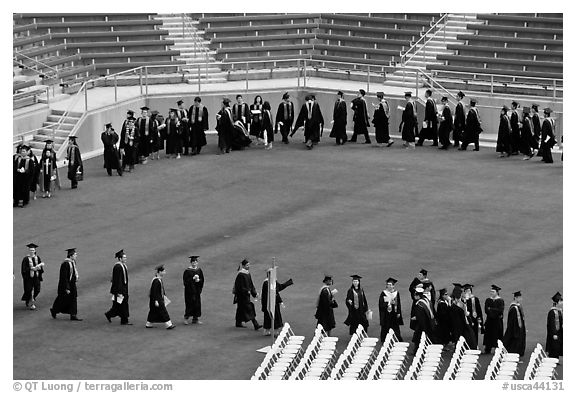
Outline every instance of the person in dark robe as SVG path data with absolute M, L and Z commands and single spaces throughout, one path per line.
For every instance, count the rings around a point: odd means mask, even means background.
M 260 95 L 256 95 L 253 104 L 249 105 L 250 113 L 250 126 L 249 135 L 255 139 L 257 145 L 263 143 L 260 141 L 264 138 L 261 137 L 262 133 L 263 121 L 263 100 Z
M 122 162 L 122 168 L 121 168 L 123 172 L 130 172 L 134 169 L 137 159 L 138 131 L 135 124 L 135 120 L 128 119 L 125 126 L 121 132 L 119 145 Z
M 272 317 L 268 309 L 269 281 L 267 276 L 262 285 L 261 298 L 261 307 L 264 317 L 263 328 L 264 326 L 264 335 L 269 336 L 272 334 L 270 329 L 274 330 L 274 335 L 277 336 L 277 330 L 283 327 L 284 323 L 282 318 L 281 309 L 284 308 L 284 303 L 279 293 L 289 286 L 293 285 L 293 280 L 290 279 L 283 283 L 276 281 L 276 290 L 275 292 L 276 296 L 274 306 L 274 327 L 272 328 Z
M 101 140 L 104 146 L 104 155 L 105 167 L 107 172 L 109 176 L 112 176 L 112 169 L 116 170 L 119 176 L 122 176 L 122 169 L 120 163 L 119 157 L 119 153 L 116 146 L 119 140 L 119 136 L 114 130 L 111 123 L 107 123 L 105 126 L 105 131 L 101 135 Z
M 540 148 L 539 153 L 542 153 L 542 160 L 546 163 L 553 163 L 552 150 L 553 146 L 557 144 L 556 138 L 554 130 L 555 126 L 553 119 L 549 117 L 553 111 L 549 108 L 544 108 L 544 119 L 542 123 L 541 134 L 541 144 Z
M 236 121 L 233 125 L 231 139 L 231 150 L 243 150 L 250 145 L 252 141 L 249 136 L 249 133 L 241 121 Z
M 511 155 L 511 132 L 512 132 L 510 119 L 508 115 L 509 108 L 505 105 L 501 108 L 500 119 L 497 138 L 496 148 L 496 152 L 500 153 L 500 158 L 507 157 Z
M 178 107 L 174 109 L 179 123 L 179 137 L 175 146 L 176 146 L 179 155 L 175 158 L 180 158 L 180 154 L 189 155 L 190 141 L 190 130 L 188 114 L 184 106 L 184 101 L 180 99 L 176 103 Z
M 44 148 L 39 165 L 40 165 L 40 186 L 43 193 L 42 198 L 51 198 L 52 189 L 56 187 L 57 173 L 56 155 L 52 149 L 48 149 Z M 46 142 L 52 142 L 51 140 Z
M 508 312 L 506 331 L 505 331 L 502 342 L 504 346 L 509 353 L 516 353 L 520 355 L 520 357 L 524 356 L 526 345 L 526 330 L 524 314 L 522 304 L 522 297 L 521 290 L 513 293 L 514 299 L 510 305 Z
M 248 131 L 251 120 L 250 108 L 249 108 L 248 104 L 243 101 L 243 96 L 240 94 L 236 94 L 236 103 L 232 107 L 233 122 L 240 121 L 246 130 Z
M 39 160 L 37 158 L 33 153 L 32 149 L 29 149 L 29 155 L 31 162 L 33 166 L 32 175 L 29 180 L 29 192 L 31 192 L 35 201 L 37 197 L 37 192 L 38 188 L 41 169 Z
M 270 103 L 267 101 L 265 101 L 262 107 L 262 127 L 260 135 L 260 139 L 264 140 L 265 149 L 269 150 L 273 148 L 274 136 L 274 129 Z
M 533 123 L 530 117 L 530 107 L 523 107 L 523 115 L 521 131 L 520 146 L 520 152 L 524 155 L 523 160 L 530 160 L 534 155 L 533 149 L 537 148 L 538 146 L 534 138 L 533 129 Z
M 424 297 L 422 288 L 418 287 L 415 292 L 415 297 L 416 299 L 414 315 L 415 326 L 412 341 L 414 344 L 413 352 L 415 353 L 420 344 L 423 331 L 432 342 L 435 342 L 434 332 L 435 326 L 434 315 L 430 307 L 429 301 Z
M 137 119 L 135 124 L 138 131 L 138 150 L 137 154 L 139 163 L 146 164 L 149 157 L 152 152 L 155 141 L 154 133 L 156 132 L 153 126 L 153 122 L 149 116 L 149 107 L 144 106 L 140 108 L 141 110 L 141 116 Z
M 440 115 L 439 120 L 438 136 L 440 144 L 441 145 L 439 149 L 443 150 L 447 150 L 450 146 L 450 134 L 453 129 L 453 121 L 452 114 L 450 108 L 448 104 L 448 97 L 445 96 L 441 98 L 441 102 L 443 106 L 442 111 Z
M 403 341 L 403 339 L 400 331 L 400 327 L 403 323 L 401 304 L 399 292 L 396 290 L 395 285 L 398 281 L 390 276 L 386 281 L 386 289 L 383 290 L 379 298 L 379 311 L 381 331 L 379 336 L 383 343 L 390 329 L 394 331 L 396 337 L 399 341 Z
M 451 322 L 451 315 L 450 311 L 451 303 L 451 299 L 446 289 L 444 288 L 439 290 L 439 299 L 436 306 L 436 316 L 437 322 L 436 337 L 439 344 L 446 345 L 453 341 L 452 335 Z
M 466 117 L 462 100 L 466 96 L 461 90 L 457 94 L 457 98 L 458 102 L 455 108 L 454 122 L 453 131 L 453 137 L 454 147 L 458 148 L 461 140 L 462 141 L 465 128 L 466 121 Z
M 536 143 L 540 142 L 541 138 L 541 125 L 540 118 L 538 113 L 539 105 L 537 104 L 532 104 L 531 109 L 531 117 L 533 125 L 533 131 L 534 139 Z M 541 156 L 540 151 L 538 155 L 539 156 Z
M 502 340 L 504 331 L 503 322 L 504 309 L 505 305 L 504 300 L 498 295 L 501 288 L 496 285 L 491 285 L 490 297 L 485 300 L 484 310 L 486 314 L 486 317 L 484 327 L 484 335 L 483 342 L 485 354 L 490 354 L 492 349 L 497 347 L 498 340 Z
M 375 137 L 376 141 L 379 146 L 383 146 L 385 143 L 388 148 L 395 142 L 390 138 L 389 130 L 390 108 L 388 102 L 384 98 L 384 92 L 377 92 L 377 98 L 379 102 L 375 107 L 372 123 L 375 128 Z
M 518 108 L 519 104 L 515 100 L 511 104 L 512 110 L 510 116 L 511 132 L 510 145 L 511 155 L 518 155 L 520 148 L 520 138 L 521 140 L 520 130 L 521 122 L 520 124 L 518 113 Z
M 180 158 L 182 145 L 182 131 L 183 125 L 180 121 L 177 116 L 178 109 L 170 108 L 168 117 L 165 122 L 166 144 L 166 155 L 176 159 Z
M 479 343 L 478 337 L 480 331 L 484 334 L 483 318 L 483 314 L 480 301 L 473 293 L 472 289 L 474 285 L 470 284 L 463 284 L 464 293 L 464 297 L 466 305 L 468 316 L 469 325 L 471 326 L 476 342 Z
M 150 156 L 151 160 L 159 160 L 159 150 L 163 149 L 163 141 L 160 134 L 160 127 L 163 123 L 162 118 L 156 110 L 150 112 L 151 131 L 150 136 Z
M 244 322 L 251 321 L 255 330 L 258 330 L 262 327 L 256 319 L 256 314 L 254 305 L 251 300 L 251 296 L 258 300 L 258 295 L 255 288 L 249 271 L 250 267 L 250 263 L 248 260 L 244 259 L 241 263 L 234 283 L 233 292 L 234 297 L 233 304 L 237 304 L 236 317 L 235 315 L 236 324 L 235 326 L 239 328 L 245 328 Z
M 231 100 L 227 98 L 223 98 L 222 107 L 220 111 L 216 114 L 217 123 L 216 128 L 218 135 L 218 146 L 220 154 L 229 153 L 231 148 L 232 142 L 232 137 L 234 125 L 232 124 L 234 123 L 232 113 L 230 107 Z
M 432 146 L 438 146 L 438 112 L 435 100 L 432 97 L 432 92 L 429 88 L 425 92 L 426 103 L 425 106 L 425 113 L 423 127 L 420 133 L 418 141 L 416 145 L 422 147 L 424 140 L 432 140 L 433 142 Z
M 470 349 L 477 349 L 477 341 L 469 322 L 466 304 L 462 299 L 463 293 L 462 286 L 456 283 L 451 295 L 452 299 L 452 303 L 450 307 L 451 327 L 453 340 L 457 342 L 461 336 L 464 338 L 467 344 Z
M 121 134 L 123 134 L 124 133 L 129 121 L 133 121 L 135 124 L 136 120 L 136 119 L 134 115 L 134 111 L 132 110 L 128 110 L 126 114 L 126 118 L 123 122 L 121 129 Z
M 402 139 L 404 142 L 403 147 L 415 149 L 415 135 L 414 131 L 417 126 L 417 119 L 416 114 L 414 110 L 414 105 L 411 100 L 412 94 L 411 92 L 405 92 L 405 96 L 406 104 L 403 110 L 401 121 L 399 127 L 399 131 L 402 135 Z
M 336 145 L 344 145 L 347 141 L 346 124 L 347 126 L 347 112 L 346 103 L 343 98 L 343 92 L 338 90 L 337 95 L 338 97 L 334 105 L 332 125 L 332 129 L 329 138 L 336 138 Z
M 167 138 L 165 120 L 163 116 L 156 110 L 151 111 L 151 118 L 155 120 L 156 128 L 158 133 L 157 140 L 157 145 L 154 150 L 156 160 L 160 160 L 160 150 L 164 150 L 165 146 L 165 142 Z
M 189 318 L 192 317 L 191 323 L 196 324 L 203 324 L 199 319 L 202 315 L 201 310 L 201 296 L 205 281 L 202 269 L 199 267 L 198 256 L 190 256 L 190 265 L 184 271 L 183 275 L 184 295 L 185 303 L 184 324 L 189 325 Z
M 20 206 L 22 208 L 28 205 L 30 197 L 30 182 L 33 175 L 34 167 L 33 163 L 28 154 L 29 148 L 27 145 L 21 145 L 14 156 L 13 161 L 13 206 L 16 207 Z
M 29 250 L 29 254 L 22 259 L 21 272 L 23 280 L 23 286 L 24 292 L 21 300 L 25 302 L 26 307 L 32 310 L 36 310 L 36 300 L 40 292 L 43 279 L 44 268 L 45 264 L 37 254 L 36 250 L 39 246 L 33 243 L 29 243 L 27 246 Z
M 68 165 L 68 170 L 67 174 L 68 178 L 71 182 L 71 188 L 76 189 L 78 185 L 78 179 L 83 177 L 84 172 L 82 160 L 80 150 L 76 142 L 77 136 L 69 136 L 69 144 L 67 150 L 66 158 Z
M 77 317 L 77 284 L 79 277 L 76 263 L 78 254 L 75 248 L 66 249 L 67 253 L 67 258 L 61 263 L 58 286 L 57 296 L 50 311 L 51 317 L 55 320 L 58 313 L 69 314 L 72 321 L 82 321 L 82 319 Z
M 160 265 L 155 268 L 155 275 L 152 280 L 149 295 L 149 311 L 145 327 L 148 328 L 155 328 L 154 323 L 161 323 L 169 330 L 175 328 L 175 326 L 171 320 L 166 307 L 170 302 L 165 293 L 163 282 L 163 277 L 165 276 L 166 272 L 164 265 Z
M 277 110 L 275 128 L 276 132 L 280 131 L 282 138 L 282 143 L 287 144 L 289 143 L 288 136 L 292 130 L 292 126 L 294 121 L 294 104 L 290 100 L 290 96 L 288 92 L 283 94 L 282 99 L 283 100 L 279 105 Z
M 558 291 L 552 298 L 552 306 L 547 315 L 547 333 L 545 350 L 550 358 L 558 358 L 563 355 L 563 297 Z
M 346 304 L 348 311 L 348 315 L 344 323 L 345 325 L 349 326 L 349 334 L 351 335 L 355 332 L 359 325 L 362 325 L 366 333 L 369 325 L 369 323 L 366 314 L 369 310 L 366 297 L 363 289 L 360 284 L 361 276 L 355 274 L 351 276 L 352 278 L 352 284 L 347 293 L 346 300 Z
M 110 294 L 112 295 L 112 306 L 104 315 L 110 324 L 112 318 L 119 316 L 121 325 L 133 325 L 129 321 L 129 306 L 128 281 L 127 256 L 123 249 L 114 254 L 117 259 L 116 263 L 114 265 L 112 273 Z
M 315 100 L 315 96 L 311 94 L 306 97 L 306 101 L 302 106 L 295 124 L 294 129 L 290 135 L 292 137 L 299 127 L 304 126 L 304 133 L 306 146 L 309 151 L 318 143 L 323 132 L 324 121 L 319 104 Z
M 356 143 L 357 139 L 357 136 L 361 134 L 365 136 L 365 144 L 370 144 L 371 142 L 368 132 L 369 123 L 369 119 L 365 97 L 366 92 L 362 88 L 358 92 L 357 96 L 351 103 L 351 107 L 353 111 L 353 115 L 354 129 L 353 134 L 350 140 L 351 143 Z
M 330 335 L 331 330 L 335 328 L 336 324 L 333 309 L 339 307 L 334 297 L 338 290 L 330 288 L 334 283 L 332 276 L 326 275 L 323 280 L 323 285 L 320 290 L 319 295 L 317 300 L 315 317 L 317 320 L 317 324 L 321 325 L 328 335 Z
M 470 99 L 470 108 L 467 115 L 466 119 L 466 123 L 461 146 L 458 150 L 465 151 L 469 143 L 474 143 L 474 151 L 479 151 L 479 136 L 481 132 L 483 132 L 479 115 L 476 107 L 477 101 L 476 99 Z
M 424 291 L 426 296 L 428 296 L 432 304 L 435 304 L 436 300 L 435 288 L 432 281 L 428 277 L 428 271 L 425 269 L 421 269 L 418 273 L 416 277 L 414 278 L 409 286 L 409 291 L 414 298 L 415 289 L 419 284 L 430 283 L 430 287 L 428 291 Z
M 201 103 L 201 98 L 197 96 L 194 99 L 194 104 L 189 108 L 188 115 L 190 126 L 190 135 L 191 155 L 196 155 L 200 154 L 202 147 L 207 145 L 206 135 L 205 133 L 209 128 L 209 117 L 207 108 Z

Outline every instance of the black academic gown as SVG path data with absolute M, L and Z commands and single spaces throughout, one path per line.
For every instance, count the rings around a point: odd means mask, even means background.
M 486 350 L 497 347 L 497 341 L 502 340 L 504 331 L 503 326 L 503 318 L 505 305 L 503 299 L 499 297 L 493 299 L 488 297 L 485 302 L 484 310 L 486 314 L 483 343 Z
M 287 143 L 288 141 L 288 136 L 292 129 L 292 125 L 294 121 L 294 104 L 290 101 L 284 101 L 279 104 L 276 116 L 275 129 L 280 131 L 282 138 L 282 142 Z M 282 125 L 278 124 L 282 122 Z
M 455 300 L 450 307 L 450 311 L 452 326 L 453 339 L 456 343 L 460 336 L 464 338 L 469 348 L 473 349 L 477 349 L 477 341 L 466 315 L 466 305 L 459 300 Z
M 120 136 L 119 148 L 123 150 L 124 154 L 121 158 L 122 160 L 122 170 L 127 166 L 132 167 L 138 162 L 137 153 L 139 136 L 137 126 L 130 130 L 127 125 L 126 127 L 123 126 Z
M 539 115 L 536 112 L 532 117 L 534 138 L 537 142 L 540 141 L 541 131 L 541 124 Z
M 436 104 L 432 98 L 428 98 L 425 105 L 425 113 L 424 120 L 427 127 L 425 128 L 423 127 L 419 135 L 419 143 L 421 144 L 425 140 L 433 140 L 436 144 L 438 140 L 438 126 L 437 109 Z
M 542 160 L 547 163 L 553 163 L 552 150 L 553 146 L 557 143 L 555 138 L 553 121 L 549 118 L 545 118 L 542 123 L 541 136 L 541 144 L 539 152 L 542 156 Z
M 182 134 L 184 126 L 184 123 L 179 121 L 178 119 L 173 119 L 167 118 L 165 122 L 166 128 L 165 127 L 166 139 L 166 154 L 178 154 L 182 153 L 183 140 Z
M 249 134 L 256 137 L 262 138 L 263 122 L 263 104 L 251 104 L 250 107 L 250 114 L 251 118 Z M 255 111 L 261 111 L 257 114 L 252 113 L 253 109 Z
M 29 191 L 34 193 L 37 191 L 38 187 L 41 168 L 40 169 L 40 164 L 36 156 L 30 150 L 29 155 L 30 159 L 33 166 L 32 175 L 29 180 Z
M 232 105 L 232 114 L 234 122 L 239 121 L 241 122 L 246 130 L 249 130 L 249 125 L 251 122 L 251 115 L 249 107 L 247 103 L 243 103 L 240 105 L 236 103 Z
M 465 149 L 469 143 L 475 143 L 475 148 L 479 148 L 479 136 L 482 130 L 477 110 L 475 107 L 471 107 L 467 115 L 466 120 L 466 124 L 463 136 L 462 144 L 462 148 Z
M 294 127 L 292 134 L 296 132 L 299 127 L 304 126 L 304 131 L 305 141 L 314 144 L 318 143 L 320 141 L 321 133 L 324 122 L 320 107 L 317 102 L 313 102 L 311 111 L 309 114 L 308 104 L 306 101 L 302 106 Z
M 398 290 L 391 294 L 393 301 L 386 301 L 386 291 L 382 291 L 379 298 L 379 312 L 381 331 L 380 337 L 382 342 L 383 342 L 390 329 L 392 329 L 399 341 L 403 341 L 400 329 L 400 325 L 403 325 L 403 321 L 402 314 L 400 296 Z
M 435 328 L 435 323 L 434 316 L 428 304 L 428 300 L 420 299 L 415 303 L 415 310 L 414 314 L 415 318 L 415 326 L 414 333 L 412 338 L 412 342 L 418 347 L 422 336 L 422 332 L 425 332 L 426 336 L 433 342 L 435 342 L 435 338 L 434 334 Z
M 29 204 L 30 192 L 29 184 L 33 176 L 34 166 L 31 159 L 28 157 L 21 157 L 19 154 L 13 157 L 13 202 L 15 207 L 19 201 L 23 201 L 24 206 L 25 205 Z M 23 172 L 19 171 L 23 170 Z
M 58 313 L 69 314 L 73 316 L 77 314 L 77 270 L 74 269 L 75 264 L 72 260 L 67 258 L 61 263 L 59 278 L 57 296 L 53 304 L 52 309 L 53 313 Z
M 520 143 L 520 152 L 527 156 L 531 156 L 533 153 L 532 149 L 539 148 L 535 140 L 533 132 L 533 124 L 529 116 L 524 116 L 522 123 Z
M 154 323 L 164 323 L 170 321 L 170 317 L 166 308 L 165 301 L 165 292 L 162 280 L 160 277 L 155 277 L 152 281 L 149 296 L 149 312 L 147 318 L 147 322 Z M 156 300 L 158 302 L 158 306 L 155 305 Z
M 120 169 L 119 153 L 116 147 L 119 140 L 118 134 L 114 131 L 110 132 L 103 132 L 101 135 L 101 139 L 104 146 L 104 165 L 108 172 L 113 169 L 117 170 Z
M 259 137 L 263 139 L 264 138 L 264 134 L 266 134 L 266 138 L 268 143 L 274 142 L 274 132 L 272 115 L 270 110 L 263 110 L 262 124 L 262 128 Z
M 136 127 L 138 130 L 139 135 L 138 154 L 141 157 L 148 157 L 153 150 L 153 148 L 157 143 L 155 134 L 157 133 L 154 122 L 150 117 L 142 117 L 137 119 L 136 123 Z
M 346 124 L 347 126 L 347 114 L 346 101 L 339 99 L 334 103 L 333 118 L 333 123 L 331 132 L 329 136 L 331 138 L 335 138 L 337 144 L 344 143 L 347 141 Z
M 209 129 L 208 110 L 204 105 L 200 105 L 198 108 L 191 106 L 188 113 L 189 120 L 190 126 L 190 144 L 194 152 L 195 149 L 197 154 L 202 147 L 207 144 L 205 132 Z
M 516 303 L 511 303 L 508 313 L 507 325 L 505 333 L 502 341 L 507 351 L 511 353 L 516 353 L 522 356 L 524 356 L 526 344 L 526 330 L 523 311 L 521 306 Z
M 274 322 L 274 329 L 280 329 L 284 324 L 282 317 L 280 305 L 283 301 L 279 293 L 280 292 L 289 286 L 293 284 L 291 279 L 284 283 L 280 283 L 276 280 L 276 297 L 275 301 Z M 265 279 L 262 285 L 261 298 L 261 310 L 264 315 L 264 320 L 263 325 L 264 329 L 271 329 L 272 324 L 272 320 L 271 315 L 267 309 L 268 303 L 268 279 Z
M 520 149 L 520 140 L 521 136 L 520 133 L 519 118 L 517 110 L 513 110 L 510 116 L 511 134 L 510 142 L 511 148 L 511 154 L 517 154 Z
M 402 114 L 402 119 L 400 125 L 400 130 L 402 135 L 402 139 L 406 142 L 415 142 L 415 135 L 414 130 L 417 125 L 417 120 L 412 102 L 407 102 L 404 110 Z
M 204 277 L 203 272 L 200 268 L 194 269 L 192 267 L 188 267 L 183 274 L 184 295 L 185 303 L 185 309 L 184 318 L 188 318 L 190 317 L 197 318 L 201 317 L 201 295 L 204 284 Z
M 129 298 L 128 291 L 128 274 L 127 267 L 122 262 L 118 261 L 114 265 L 112 273 L 110 294 L 113 294 L 112 307 L 106 314 L 108 318 L 119 316 L 121 319 L 121 323 L 127 323 L 129 316 L 129 306 L 128 302 Z M 121 303 L 118 302 L 119 298 L 118 295 L 123 296 Z
M 231 112 L 229 108 L 223 108 L 217 113 L 221 116 L 217 121 L 216 129 L 218 134 L 218 146 L 221 151 L 230 151 L 232 143 L 232 136 L 234 127 Z
M 549 357 L 558 358 L 563 355 L 563 311 L 555 307 L 552 307 L 547 316 L 547 332 L 546 345 L 545 349 Z
M 21 272 L 23 280 L 23 286 L 24 292 L 21 300 L 26 302 L 27 306 L 32 299 L 36 299 L 40 292 L 41 288 L 41 283 L 43 280 L 42 276 L 44 272 L 43 268 L 36 270 L 32 270 L 30 267 L 30 262 L 34 267 L 43 262 L 38 255 L 34 257 L 27 256 L 23 258 L 21 266 Z
M 358 135 L 365 135 L 366 141 L 370 141 L 368 132 L 369 122 L 369 118 L 365 99 L 361 97 L 358 97 L 352 100 L 353 119 L 354 125 L 353 134 L 350 141 L 356 141 Z
M 251 297 L 256 297 L 257 293 L 250 274 L 248 270 L 241 269 L 238 273 L 235 280 L 233 292 L 234 296 L 233 304 L 237 304 L 236 317 L 236 324 L 239 325 L 243 322 L 251 321 L 256 318 L 255 307 L 251 300 Z
M 362 325 L 365 331 L 367 331 L 369 324 L 366 315 L 367 310 L 368 312 L 368 306 L 366 298 L 364 291 L 361 287 L 356 291 L 352 286 L 347 292 L 346 301 L 346 305 L 348 309 L 348 315 L 344 323 L 345 325 L 349 326 L 349 332 L 351 336 L 355 332 L 359 325 Z M 356 308 L 354 304 L 354 291 L 357 295 L 357 299 Z
M 500 120 L 497 138 L 496 152 L 503 153 L 510 155 L 512 150 L 511 149 L 511 125 L 509 117 L 505 114 L 500 116 Z
M 479 334 L 479 330 L 483 330 L 483 314 L 480 301 L 477 297 L 473 296 L 466 300 L 466 306 L 468 314 L 468 319 L 477 343 L 479 342 L 478 338 Z
M 455 108 L 454 124 L 453 137 L 454 143 L 457 144 L 463 140 L 463 133 L 465 129 L 466 119 L 464 108 L 462 102 L 458 102 Z
M 443 109 L 442 114 L 442 118 L 439 124 L 438 134 L 439 141 L 442 147 L 448 147 L 450 144 L 450 134 L 453 128 L 453 120 L 452 116 L 451 111 L 448 105 L 446 104 Z
M 319 324 L 328 332 L 332 330 L 336 326 L 335 322 L 334 311 L 333 309 L 339 307 L 331 292 L 329 286 L 324 286 L 321 290 L 318 299 L 317 305 L 317 309 L 315 315 L 318 324 Z
M 451 315 L 450 306 L 448 302 L 444 299 L 440 299 L 437 304 L 437 309 L 436 314 L 437 324 L 436 337 L 439 344 L 445 345 L 452 341 L 454 341 L 452 337 L 452 330 Z
M 390 141 L 389 128 L 389 106 L 386 101 L 382 101 L 375 110 L 373 116 L 372 122 L 375 128 L 375 138 L 377 143 L 387 143 Z

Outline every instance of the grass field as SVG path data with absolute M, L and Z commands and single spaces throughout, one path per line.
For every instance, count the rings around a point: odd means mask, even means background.
M 427 146 L 411 151 L 402 150 L 398 142 L 388 150 L 362 144 L 339 146 L 326 137 L 314 151 L 306 151 L 298 139 L 288 146 L 277 144 L 271 152 L 258 147 L 221 156 L 215 154 L 215 138 L 210 135 L 208 148 L 199 157 L 155 161 L 121 177 L 107 177 L 100 157 L 85 162 L 86 177 L 77 190 L 69 190 L 69 183 L 50 200 L 34 200 L 27 209 L 14 209 L 13 267 L 16 277 L 13 290 L 14 379 L 249 379 L 264 356 L 255 350 L 271 343 L 269 338 L 251 329 L 235 329 L 231 290 L 238 264 L 245 257 L 252 261 L 252 276 L 259 291 L 272 257 L 276 257 L 281 281 L 292 277 L 295 284 L 282 293 L 287 308 L 283 312 L 284 320 L 290 322 L 296 333 L 311 338 L 315 325 L 314 313 L 316 297 L 325 273 L 333 274 L 341 307 L 335 310 L 340 349 L 348 343 L 344 299 L 352 273 L 360 274 L 369 304 L 377 317 L 377 299 L 387 277 L 397 277 L 404 308 L 404 322 L 409 322 L 409 283 L 421 268 L 426 268 L 437 289 L 450 286 L 451 282 L 473 283 L 483 305 L 492 283 L 501 286 L 507 309 L 515 290 L 523 291 L 527 326 L 527 358 L 537 342 L 545 343 L 546 316 L 552 294 L 562 289 L 562 163 L 546 165 L 537 160 L 526 162 L 517 157 L 499 160 L 493 150 L 443 152 Z M 73 323 L 63 316 L 53 321 L 48 311 L 56 295 L 59 266 L 68 247 L 78 248 L 80 323 Z M 110 306 L 108 291 L 115 251 L 124 248 L 128 255 L 131 319 L 135 326 L 120 326 L 118 319 L 109 324 L 103 314 Z M 203 325 L 182 325 L 184 308 L 182 274 L 191 254 L 199 255 L 206 282 L 203 297 Z M 172 303 L 167 307 L 178 328 L 171 331 L 144 328 L 148 307 L 147 295 L 155 264 L 166 264 L 165 288 Z M 23 309 L 20 264 L 30 240 L 39 244 L 39 254 L 48 266 L 36 312 Z M 377 338 L 380 328 L 373 324 L 368 333 Z M 401 333 L 409 340 L 412 333 L 405 324 Z M 263 319 L 257 302 L 258 320 Z

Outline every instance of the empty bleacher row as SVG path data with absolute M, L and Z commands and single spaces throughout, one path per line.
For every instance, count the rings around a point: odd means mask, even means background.
M 16 64 L 35 70 L 45 79 L 54 79 L 71 84 L 90 77 L 113 73 L 146 65 L 167 66 L 156 71 L 160 72 L 174 70 L 174 66 L 181 63 L 174 59 L 180 52 L 171 49 L 173 41 L 165 39 L 168 32 L 162 29 L 162 22 L 153 18 L 154 14 L 145 13 L 109 14 L 47 14 L 14 14 L 13 39 L 13 56 Z
M 459 337 L 446 369 L 443 365 L 446 360 L 444 345 L 433 344 L 424 332 L 413 356 L 408 355 L 409 343 L 400 342 L 391 328 L 378 349 L 378 338 L 370 338 L 360 324 L 345 348 L 339 355 L 336 348 L 338 337 L 329 337 L 321 325 L 317 326 L 312 339 L 304 351 L 305 336 L 296 336 L 289 323 L 285 323 L 277 338 L 252 376 L 250 380 L 441 380 L 471 380 L 475 379 L 496 380 L 551 380 L 557 377 L 556 368 L 559 359 L 548 358 L 541 345 L 537 344 L 531 355 L 523 377 L 519 375 L 518 369 L 520 360 L 518 354 L 508 353 L 500 340 L 483 377 L 480 375 L 479 350 L 468 347 L 464 338 Z

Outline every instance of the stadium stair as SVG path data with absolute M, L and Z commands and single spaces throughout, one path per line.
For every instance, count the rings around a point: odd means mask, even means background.
M 49 128 L 39 130 L 38 133 L 33 136 L 32 140 L 26 143 L 31 147 L 33 153 L 39 158 L 45 145 L 45 140 L 53 140 L 55 149 L 57 152 L 66 141 L 68 136 L 72 131 L 82 116 L 82 113 L 71 112 L 63 119 L 62 123 L 57 131 L 53 131 Z M 43 127 L 55 126 L 64 114 L 64 111 L 52 109 L 46 120 L 43 124 Z

